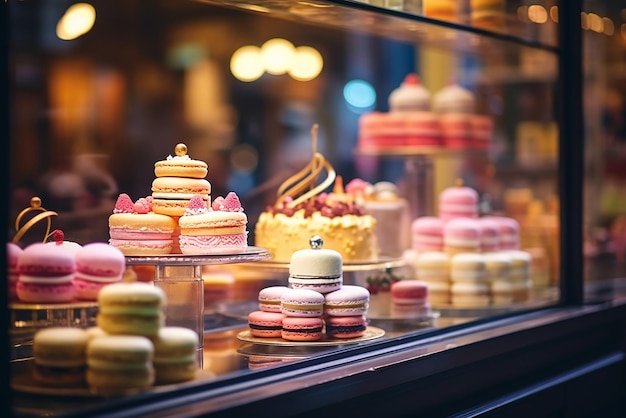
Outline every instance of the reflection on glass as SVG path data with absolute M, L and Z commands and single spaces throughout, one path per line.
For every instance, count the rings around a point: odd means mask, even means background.
M 559 278 L 557 154 L 559 136 L 554 107 L 557 61 L 553 51 L 493 42 L 485 53 L 472 53 L 490 39 L 476 36 L 469 46 L 458 32 L 448 31 L 444 37 L 428 38 L 438 28 L 415 22 L 415 33 L 424 43 L 417 44 L 329 26 L 317 31 L 291 21 L 194 2 L 177 2 L 140 11 L 127 4 L 96 1 L 97 24 L 75 31 L 81 34 L 70 42 L 61 42 L 49 27 L 42 8 L 62 17 L 66 10 L 50 3 L 16 2 L 11 51 L 15 77 L 11 83 L 12 108 L 16 109 L 11 136 L 11 211 L 16 214 L 37 194 L 47 208 L 60 212 L 53 227 L 63 229 L 68 240 L 79 242 L 108 241 L 108 219 L 118 193 L 128 193 L 133 201 L 151 194 L 155 163 L 168 156 L 177 142 L 188 144 L 192 158 L 208 162 L 212 196 L 224 196 L 233 189 L 240 197 L 249 220 L 249 244 L 255 244 L 254 226 L 261 212 L 276 202 L 276 187 L 312 160 L 311 126 L 319 123 L 318 149 L 347 184 L 357 178 L 382 193 L 368 193 L 366 206 L 378 217 L 381 230 L 396 231 L 384 237 L 403 245 L 386 254 L 403 265 L 402 278 L 417 278 L 413 263 L 405 262 L 404 251 L 412 250 L 409 223 L 421 215 L 438 216 L 440 194 L 460 179 L 477 193 L 477 214 L 510 217 L 520 225 L 519 248 L 530 255 L 533 286 L 531 297 L 507 307 L 490 305 L 468 312 L 446 303 L 434 307 L 440 315 L 436 327 L 556 303 Z M 230 302 L 254 303 L 258 289 L 268 283 L 283 283 L 287 279 L 284 267 L 271 272 L 250 266 L 226 266 L 235 278 Z M 418 74 L 421 92 L 429 91 L 430 101 L 423 107 L 398 110 L 390 99 L 409 74 Z M 244 364 L 229 344 L 210 352 L 205 345 L 205 359 L 216 374 L 231 372 Z M 546 6 L 542 14 L 527 6 L 523 18 L 544 29 L 552 23 Z M 43 41 L 19 25 L 18 14 L 29 15 L 41 29 Z M 378 136 L 373 148 L 361 147 L 368 118 Z M 361 284 L 385 278 L 386 270 L 377 266 L 365 271 Z M 338 7 L 321 8 L 300 4 L 300 12 L 312 10 L 329 20 Z M 423 149 L 424 126 L 439 149 Z M 621 100 L 617 95 L 607 109 L 607 124 Z M 474 18 L 500 24 L 490 16 L 474 10 Z M 423 1 L 423 14 L 435 13 L 432 2 Z M 136 25 L 144 19 L 154 19 L 163 25 Z M 445 102 L 445 112 L 432 105 L 436 99 Z M 470 15 L 466 9 L 461 19 L 466 24 Z M 238 325 L 245 327 L 245 318 L 237 317 Z M 375 24 L 375 19 L 363 19 L 363 24 Z M 375 303 L 386 300 L 380 292 Z M 415 104 L 410 91 L 407 102 Z

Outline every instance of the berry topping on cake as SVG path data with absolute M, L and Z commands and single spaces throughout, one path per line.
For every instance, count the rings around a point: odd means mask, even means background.
M 220 211 L 224 210 L 224 201 L 225 199 L 221 196 L 219 196 L 215 198 L 212 203 L 212 209 L 215 211 Z
M 208 212 L 207 207 L 205 202 L 201 195 L 194 195 L 190 200 L 184 214 L 186 216 L 202 214 Z
M 417 74 L 413 73 L 410 73 L 405 76 L 404 83 L 406 85 L 419 85 L 420 83 L 420 79 Z
M 398 276 L 393 273 L 391 268 L 386 268 L 384 273 L 378 275 L 370 276 L 365 279 L 367 284 L 366 289 L 373 295 L 380 293 L 389 292 L 391 287 L 393 283 L 403 280 L 403 277 Z
M 231 212 L 242 212 L 243 210 L 240 200 L 235 192 L 229 192 L 226 196 L 221 203 L 221 210 Z
M 56 229 L 51 233 L 54 242 L 57 245 L 63 245 L 64 239 L 64 233 L 62 230 Z
M 148 213 L 152 211 L 152 199 L 151 196 L 149 201 L 148 198 L 139 198 L 134 204 L 134 211 L 139 214 L 144 214 Z
M 134 213 L 134 203 L 127 193 L 123 193 L 118 196 L 113 213 Z

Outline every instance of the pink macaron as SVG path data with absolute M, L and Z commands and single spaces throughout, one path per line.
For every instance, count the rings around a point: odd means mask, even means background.
M 439 217 L 445 222 L 455 218 L 474 218 L 478 217 L 478 201 L 479 197 L 477 191 L 469 187 L 459 186 L 454 186 L 443 190 L 439 199 Z
M 370 294 L 368 290 L 362 286 L 350 285 L 345 285 L 340 289 L 325 295 L 324 312 L 327 316 L 350 316 L 365 315 L 369 309 Z
M 478 219 L 480 231 L 480 250 L 483 252 L 489 252 L 498 251 L 500 244 L 500 239 L 499 226 L 497 222 L 489 218 L 483 217 Z
M 258 296 L 259 308 L 261 311 L 272 312 L 281 312 L 281 297 L 284 292 L 290 288 L 283 286 L 270 286 L 264 288 L 260 290 Z
M 97 300 L 98 294 L 102 287 L 109 284 L 121 281 L 126 267 L 125 256 L 121 250 L 106 243 L 100 242 L 93 242 L 85 245 L 75 253 L 76 269 L 74 284 L 76 291 L 76 298 L 84 300 Z
M 281 338 L 282 322 L 285 317 L 281 312 L 252 311 L 248 316 L 248 321 L 250 332 L 253 336 L 264 338 Z
M 501 216 L 489 216 L 484 218 L 494 222 L 498 225 L 499 233 L 499 250 L 516 250 L 520 248 L 520 224 L 513 218 Z
M 391 287 L 391 292 L 392 302 L 398 304 L 425 304 L 428 298 L 428 283 L 424 281 L 409 279 L 407 280 L 402 280 L 394 283 Z
M 324 306 L 324 295 L 313 290 L 307 289 L 292 289 L 290 288 L 281 295 L 281 312 L 287 316 L 296 317 L 322 317 Z
M 73 283 L 76 267 L 74 254 L 62 246 L 48 245 L 41 243 L 35 243 L 26 247 L 18 259 L 19 278 L 16 288 L 17 296 L 20 301 L 32 303 L 53 303 L 68 302 L 74 299 L 75 293 Z
M 444 250 L 449 253 L 454 254 L 460 252 L 476 252 L 480 251 L 481 239 L 480 231 L 481 233 L 480 225 L 476 219 L 468 218 L 455 218 L 446 223 L 444 230 Z
M 8 241 L 7 246 L 7 253 L 8 275 L 8 294 L 9 300 L 13 300 L 17 299 L 16 288 L 19 276 L 18 261 L 19 257 L 22 253 L 23 249 L 16 244 Z
M 412 224 L 412 245 L 413 249 L 419 252 L 426 251 L 443 251 L 443 233 L 444 223 L 440 218 L 432 216 L 423 216 L 414 220 Z
M 355 338 L 363 336 L 367 328 L 367 321 L 364 315 L 357 315 L 353 316 L 335 316 L 326 318 L 326 334 L 331 338 L 345 339 L 350 338 Z
M 324 320 L 320 317 L 285 317 L 282 322 L 282 329 L 281 334 L 283 339 L 291 341 L 316 341 L 321 339 L 324 327 Z

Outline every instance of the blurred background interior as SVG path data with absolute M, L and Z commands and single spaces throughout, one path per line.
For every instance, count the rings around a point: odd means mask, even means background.
M 378 37 L 359 30 L 360 21 L 348 32 L 333 25 L 331 11 L 314 2 L 266 2 L 269 7 L 290 7 L 283 12 L 315 20 L 314 10 L 328 22 L 326 30 L 314 30 L 299 22 L 267 16 L 262 7 L 219 7 L 211 2 L 130 0 L 122 2 L 96 1 L 77 3 L 67 0 L 24 0 L 11 4 L 10 48 L 12 65 L 11 104 L 11 223 L 33 196 L 41 196 L 45 208 L 59 213 L 54 226 L 65 231 L 66 239 L 82 243 L 109 240 L 107 219 L 120 192 L 128 193 L 133 200 L 150 195 L 154 163 L 173 153 L 176 143 L 186 142 L 191 158 L 207 161 L 214 197 L 236 190 L 250 219 L 250 244 L 254 244 L 253 225 L 258 214 L 274 200 L 276 187 L 311 159 L 311 125 L 320 123 L 319 149 L 345 180 L 359 177 L 371 182 L 385 180 L 399 183 L 406 194 L 413 193 L 404 160 L 374 157 L 356 152 L 359 115 L 373 110 L 388 111 L 387 98 L 408 73 L 416 72 L 432 93 L 454 80 L 475 93 L 479 111 L 493 116 L 497 125 L 489 153 L 434 161 L 434 196 L 459 176 L 480 192 L 489 211 L 509 214 L 523 223 L 525 248 L 532 248 L 538 239 L 549 252 L 548 283 L 558 282 L 558 216 L 559 204 L 557 173 L 558 132 L 555 99 L 558 73 L 556 54 L 549 48 L 528 48 L 521 44 L 512 51 L 492 50 L 466 34 L 438 49 L 436 42 L 416 43 L 390 35 Z M 589 1 L 580 20 L 584 29 L 585 73 L 584 99 L 586 151 L 585 186 L 586 276 L 588 280 L 622 277 L 626 269 L 626 69 L 626 7 L 621 1 Z M 498 29 L 548 46 L 557 44 L 554 5 L 509 0 L 506 4 L 509 20 Z M 285 51 L 296 61 L 284 64 Z

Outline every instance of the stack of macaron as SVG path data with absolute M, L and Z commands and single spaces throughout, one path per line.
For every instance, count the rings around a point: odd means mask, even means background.
M 281 337 L 286 340 L 293 341 L 316 341 L 321 339 L 324 331 L 324 322 L 323 318 L 324 308 L 324 295 L 314 290 L 300 288 L 298 289 L 290 288 L 281 295 L 281 311 L 283 316 L 282 323 Z
M 61 241 L 31 244 L 22 250 L 17 244 L 8 244 L 9 268 L 11 273 L 9 283 L 10 288 L 15 282 L 15 295 L 18 301 L 29 303 L 65 303 L 77 300 L 88 300 L 95 301 L 101 288 L 107 285 L 121 281 L 126 268 L 126 261 L 123 253 L 117 248 L 101 242 L 90 243 L 83 246 L 75 243 L 67 246 L 68 241 L 62 241 L 63 234 L 59 233 L 55 237 L 61 237 Z M 13 281 L 14 276 L 18 278 Z
M 98 292 L 99 312 L 97 316 L 97 325 L 84 330 L 70 327 L 57 327 L 44 329 L 37 332 L 34 338 L 34 379 L 42 384 L 55 382 L 75 386 L 87 386 L 93 391 L 100 394 L 118 393 L 125 390 L 149 387 L 155 384 L 177 383 L 194 379 L 198 368 L 197 350 L 200 338 L 195 331 L 184 327 L 164 326 L 163 309 L 166 303 L 164 292 L 154 285 L 142 282 L 123 282 L 103 286 Z
M 367 327 L 367 321 L 366 316 L 369 307 L 370 293 L 366 288 L 354 285 L 344 285 L 340 289 L 326 294 L 324 302 L 325 325 L 326 333 L 330 338 L 336 338 L 340 339 L 362 337 Z
M 198 335 L 190 329 L 179 327 L 162 327 L 157 334 L 148 337 L 144 335 L 108 333 L 98 326 L 86 329 L 71 327 L 51 327 L 36 331 L 33 341 L 33 380 L 39 384 L 66 387 L 87 387 L 96 394 L 113 394 L 122 393 L 129 389 L 137 389 L 149 387 L 155 384 L 166 384 L 177 383 L 194 379 L 197 371 L 196 349 L 198 342 Z
M 277 337 L 292 341 L 315 341 L 325 338 L 356 338 L 363 335 L 367 327 L 366 315 L 369 305 L 370 293 L 365 287 L 350 285 L 344 286 L 342 282 L 342 257 L 337 251 L 322 249 L 323 241 L 318 235 L 310 239 L 311 249 L 299 250 L 293 253 L 290 262 L 289 286 L 272 286 L 261 289 L 258 294 L 259 310 L 251 312 L 248 316 L 248 322 L 251 335 L 258 337 Z
M 191 159 L 187 152 L 186 144 L 178 143 L 175 148 L 175 156 L 169 156 L 164 160 L 156 162 L 154 168 L 155 178 L 152 183 L 153 212 L 178 218 L 183 215 L 192 197 L 198 194 L 209 205 L 211 198 L 211 185 L 205 178 L 208 173 L 208 166 L 204 161 Z
M 529 300 L 533 285 L 526 263 L 530 264 L 532 257 L 528 252 L 520 250 L 520 233 L 519 224 L 515 219 L 504 216 L 480 216 L 478 211 L 479 197 L 477 192 L 458 181 L 456 185 L 443 190 L 439 199 L 439 216 L 425 216 L 416 218 L 412 225 L 412 248 L 405 253 L 405 259 L 413 267 L 415 278 L 429 283 L 432 304 L 443 305 L 449 303 L 460 306 L 468 306 L 467 299 L 473 299 L 468 305 L 483 306 L 491 304 L 505 304 L 511 299 L 516 302 Z M 460 269 L 466 269 L 464 261 L 452 262 L 457 255 L 463 256 L 458 260 L 472 260 L 487 257 L 482 264 L 487 263 L 487 278 L 478 280 L 458 280 Z M 515 257 L 522 266 L 518 271 L 522 271 L 515 285 L 510 281 L 515 275 L 504 274 L 501 265 L 513 264 Z M 452 272 L 455 267 L 457 271 L 455 281 Z M 448 269 L 445 275 L 442 269 Z M 494 269 L 493 275 L 488 273 Z
M 450 303 L 450 291 L 451 287 L 450 272 L 450 256 L 446 253 L 442 251 L 426 251 L 418 254 L 414 264 L 415 268 L 415 276 L 417 280 L 427 283 L 430 302 L 436 305 L 444 305 Z
M 451 301 L 453 305 L 461 307 L 482 307 L 487 306 L 491 303 L 490 288 L 486 268 L 486 259 L 484 254 L 480 253 L 462 253 L 456 255 L 451 258 L 450 266 L 451 290 Z

